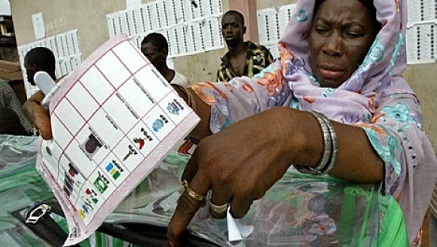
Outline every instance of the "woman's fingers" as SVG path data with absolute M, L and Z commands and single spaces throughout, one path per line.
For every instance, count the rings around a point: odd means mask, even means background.
M 235 217 L 241 218 L 248 212 L 253 200 L 261 198 L 264 194 L 284 173 L 292 162 L 288 144 L 289 136 L 285 135 L 280 131 L 265 131 L 265 126 L 277 126 L 276 130 L 282 126 L 290 126 L 290 118 L 282 117 L 290 114 L 290 110 L 283 108 L 264 112 L 238 122 L 214 135 L 204 138 L 197 147 L 186 167 L 183 178 L 187 180 L 192 191 L 204 195 L 211 189 L 211 198 L 208 206 L 212 216 L 221 218 L 226 216 L 227 203 L 229 203 L 231 214 Z M 171 242 L 177 244 L 180 236 L 185 229 L 200 206 L 200 202 L 192 198 L 186 191 L 180 198 L 175 212 L 169 224 L 168 237 Z
M 167 231 L 167 238 L 169 242 L 173 243 L 174 246 L 179 246 L 179 238 L 185 230 L 189 224 L 191 220 L 202 204 L 201 202 L 194 200 L 190 197 L 186 191 L 181 195 L 178 201 L 176 209 L 169 223 Z
M 186 166 L 182 175 L 182 180 L 187 180 L 185 181 L 191 182 L 191 181 L 196 174 L 199 168 L 198 154 L 197 147 L 196 149 L 193 153 Z
M 187 186 L 184 192 L 179 199 L 177 204 L 176 209 L 169 223 L 167 231 L 167 240 L 175 246 L 179 246 L 179 238 L 184 231 L 188 226 L 190 222 L 199 208 L 205 204 L 205 199 L 201 200 L 200 201 L 199 197 L 206 196 L 208 189 L 209 191 L 210 185 L 201 174 L 200 176 L 195 176 Z
M 246 215 L 249 210 L 251 205 L 253 201 L 251 198 L 252 197 L 234 197 L 230 206 L 230 211 L 231 215 L 235 218 L 241 218 L 245 215 Z
M 212 217 L 221 219 L 226 217 L 227 210 L 229 201 L 231 200 L 232 195 L 232 191 L 226 187 L 223 183 L 219 183 L 216 185 L 213 184 L 212 189 L 209 205 L 209 210 Z

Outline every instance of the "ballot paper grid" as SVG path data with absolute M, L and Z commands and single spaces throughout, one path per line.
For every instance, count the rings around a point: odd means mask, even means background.
M 89 224 L 117 188 L 122 188 L 129 175 L 141 165 L 152 156 L 163 156 L 171 148 L 158 145 L 192 112 L 151 65 L 130 42 L 126 41 L 113 47 L 94 62 L 78 79 L 72 86 L 62 93 L 62 96 L 50 104 L 52 130 L 54 142 L 42 142 L 41 150 L 44 174 L 50 174 L 58 187 L 57 194 L 65 200 L 69 209 L 79 214 L 85 225 Z M 150 167 L 150 171 L 155 167 Z

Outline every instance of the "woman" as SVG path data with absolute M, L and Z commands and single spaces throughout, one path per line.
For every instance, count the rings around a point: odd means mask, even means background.
M 435 179 L 437 161 L 433 150 L 422 129 L 420 108 L 417 99 L 407 83 L 399 74 L 406 68 L 405 51 L 406 1 L 336 0 L 306 0 L 298 3 L 291 21 L 279 45 L 281 58 L 254 78 L 236 78 L 227 83 L 218 84 L 206 83 L 194 85 L 189 91 L 177 86 L 177 91 L 194 107 L 203 120 L 192 133 L 193 138 L 203 139 L 188 163 L 183 176 L 185 191 L 180 198 L 176 210 L 168 227 L 169 246 L 176 246 L 179 242 L 178 238 L 204 201 L 207 191 L 211 190 L 211 214 L 219 219 L 225 216 L 228 204 L 233 217 L 243 217 L 254 200 L 261 198 L 272 185 L 292 166 L 303 172 L 317 174 L 326 174 L 358 183 L 383 183 L 382 193 L 393 195 L 401 205 L 406 220 L 410 244 L 414 241 L 418 233 L 429 202 L 433 183 Z

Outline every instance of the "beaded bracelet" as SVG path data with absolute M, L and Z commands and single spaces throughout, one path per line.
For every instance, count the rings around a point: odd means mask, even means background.
M 322 158 L 320 162 L 317 166 L 313 167 L 309 167 L 301 165 L 294 165 L 294 166 L 299 172 L 307 174 L 316 175 L 320 175 L 325 172 L 327 166 L 331 163 L 327 163 L 330 161 L 332 152 L 332 142 L 331 137 L 330 130 L 326 121 L 324 121 L 325 116 L 321 113 L 320 115 L 313 111 L 307 111 L 310 113 L 316 118 L 319 123 L 320 127 L 322 131 L 324 147 Z

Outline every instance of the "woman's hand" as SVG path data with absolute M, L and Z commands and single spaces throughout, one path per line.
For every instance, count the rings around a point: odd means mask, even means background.
M 40 104 L 44 98 L 44 94 L 40 91 L 39 91 L 33 95 L 24 103 L 23 108 L 24 106 L 24 111 L 26 115 L 37 129 L 39 133 L 43 139 L 48 140 L 52 139 L 51 125 L 48 111 L 41 106 Z
M 272 185 L 282 177 L 293 161 L 292 153 L 300 152 L 299 147 L 293 145 L 291 134 L 298 138 L 301 134 L 293 132 L 292 119 L 296 114 L 305 118 L 312 118 L 307 114 L 292 110 L 288 108 L 279 108 L 267 111 L 241 121 L 218 133 L 202 140 L 189 161 L 182 178 L 188 181 L 190 189 L 200 195 L 206 195 L 208 190 L 212 190 L 211 200 L 215 205 L 230 204 L 230 211 L 233 216 L 239 218 L 244 216 L 248 211 L 253 201 L 261 198 Z M 169 242 L 178 245 L 178 238 L 186 228 L 194 215 L 201 205 L 201 202 L 195 200 L 185 192 L 180 198 L 175 212 L 169 224 L 167 233 Z M 313 128 L 319 128 L 314 120 L 309 122 L 314 124 Z M 314 164 L 316 163 L 319 157 L 315 157 Z M 316 131 L 315 135 L 322 135 Z

